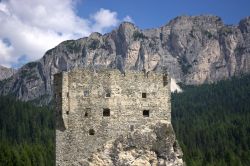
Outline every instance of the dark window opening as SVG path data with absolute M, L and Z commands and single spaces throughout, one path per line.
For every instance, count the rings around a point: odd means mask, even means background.
M 87 117 L 91 114 L 90 113 L 91 109 L 90 108 L 86 108 L 85 111 L 85 112 L 84 116 Z
M 67 92 L 67 97 L 69 97 L 69 92 Z
M 147 96 L 147 94 L 146 93 L 142 93 L 142 98 L 146 98 Z
M 168 84 L 168 80 L 167 75 L 163 75 L 163 86 L 166 86 Z
M 88 97 L 89 96 L 89 92 L 90 91 L 86 90 L 84 92 L 84 97 Z
M 106 108 L 104 109 L 103 110 L 103 116 L 110 116 L 110 109 Z
M 106 97 L 111 97 L 111 93 L 109 92 L 107 92 L 106 95 Z
M 130 131 L 134 131 L 134 125 L 130 125 Z
M 149 110 L 143 110 L 143 116 L 145 117 L 149 117 Z
M 66 114 L 69 115 L 69 111 L 66 111 Z
M 95 130 L 91 129 L 89 131 L 89 135 L 94 135 L 95 134 Z

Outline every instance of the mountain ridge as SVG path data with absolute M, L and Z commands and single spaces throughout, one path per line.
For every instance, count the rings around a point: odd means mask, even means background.
M 16 70 L 12 68 L 8 68 L 0 65 L 0 81 L 6 79 L 10 77 L 17 72 L 16 71 Z
M 40 60 L 29 63 L 23 66 L 10 78 L 0 82 L 0 94 L 3 95 L 11 94 L 24 101 L 33 100 L 43 97 L 43 104 L 51 101 L 53 74 L 63 71 L 68 71 L 75 68 L 82 68 L 91 67 L 98 68 L 103 67 L 116 68 L 123 72 L 127 70 L 166 72 L 178 82 L 186 84 L 200 84 L 213 82 L 250 72 L 250 16 L 241 20 L 238 25 L 224 25 L 220 17 L 208 15 L 209 16 L 180 16 L 175 18 L 168 23 L 158 28 L 154 28 L 142 30 L 137 27 L 133 24 L 128 22 L 124 22 L 116 29 L 103 35 L 99 33 L 95 32 L 86 37 L 75 40 L 68 40 L 61 43 L 53 49 L 48 50 Z

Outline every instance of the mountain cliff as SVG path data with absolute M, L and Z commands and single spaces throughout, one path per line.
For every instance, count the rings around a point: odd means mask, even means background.
M 2 80 L 6 79 L 10 77 L 14 74 L 15 74 L 16 70 L 11 68 L 7 68 L 0 65 L 0 80 Z
M 161 71 L 168 72 L 170 76 L 178 82 L 182 82 L 185 84 L 198 84 L 214 82 L 234 76 L 240 75 L 244 73 L 250 73 L 250 17 L 241 20 L 238 25 L 225 25 L 219 17 L 207 15 L 208 16 L 183 16 L 177 17 L 162 27 L 150 29 L 142 30 L 131 23 L 127 22 L 122 23 L 118 28 L 109 33 L 102 35 L 98 33 L 93 33 L 88 37 L 63 42 L 54 48 L 47 51 L 43 57 L 37 61 L 29 63 L 20 68 L 12 77 L 0 82 L 0 94 L 4 95 L 11 94 L 25 101 L 38 99 L 46 103 L 51 101 L 53 74 L 63 71 L 67 71 L 74 68 L 91 67 L 97 68 L 102 67 L 117 68 L 122 71 L 130 70 Z

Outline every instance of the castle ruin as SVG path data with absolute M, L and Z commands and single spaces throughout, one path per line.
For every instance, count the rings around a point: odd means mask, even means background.
M 135 130 L 141 126 L 146 125 L 151 122 L 168 121 L 171 125 L 170 88 L 170 80 L 167 75 L 158 73 L 151 72 L 147 73 L 135 71 L 129 71 L 123 74 L 118 70 L 110 69 L 106 69 L 95 72 L 96 71 L 80 69 L 67 72 L 58 73 L 54 77 L 54 86 L 56 109 L 56 165 L 74 165 L 75 162 L 82 160 L 87 159 L 109 140 L 126 134 Z

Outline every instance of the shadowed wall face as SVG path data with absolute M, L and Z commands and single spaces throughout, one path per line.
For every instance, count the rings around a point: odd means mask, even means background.
M 117 70 L 102 70 L 96 73 L 88 70 L 77 70 L 56 75 L 54 81 L 55 88 L 56 116 L 57 125 L 56 136 L 56 165 L 67 165 L 75 161 L 88 158 L 94 152 L 109 140 L 125 134 L 138 128 L 142 125 L 147 125 L 147 123 L 165 120 L 171 123 L 170 92 L 170 83 L 168 78 L 163 74 L 151 73 L 145 74 L 141 72 L 134 72 L 132 71 L 122 74 Z

